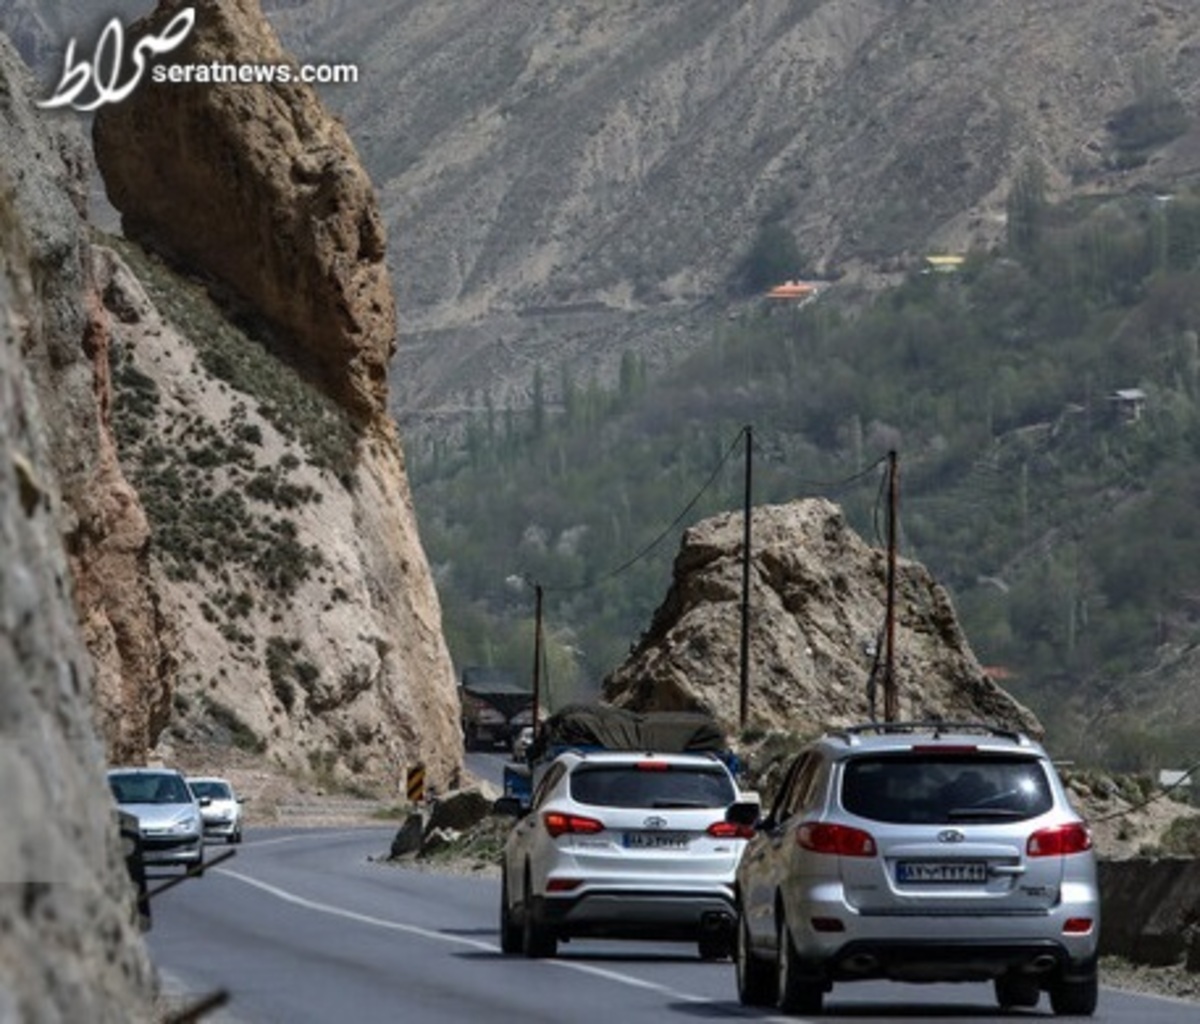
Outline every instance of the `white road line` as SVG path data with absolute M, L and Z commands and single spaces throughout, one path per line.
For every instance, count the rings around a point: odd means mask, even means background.
M 452 945 L 464 946 L 484 952 L 500 953 L 499 947 L 490 943 L 436 931 L 405 923 L 383 919 L 312 900 L 227 868 L 218 868 L 213 872 L 235 879 L 269 894 L 283 901 L 315 912 L 322 913 L 367 925 Z M 709 999 L 615 971 L 590 965 L 557 959 L 548 959 L 541 962 L 547 965 L 586 974 L 630 987 L 656 992 L 672 1000 L 696 1004 L 710 1003 Z

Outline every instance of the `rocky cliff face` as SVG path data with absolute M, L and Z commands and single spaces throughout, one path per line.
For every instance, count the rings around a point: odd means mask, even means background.
M 96 155 L 111 202 L 121 211 L 124 233 L 187 268 L 204 272 L 279 333 L 299 368 L 313 371 L 321 384 L 358 420 L 378 415 L 385 404 L 387 367 L 395 346 L 395 305 L 385 262 L 385 234 L 372 186 L 342 125 L 328 114 L 311 88 L 297 84 L 257 88 L 179 84 L 140 89 L 125 102 L 100 109 L 94 127 Z M 254 0 L 226 0 L 197 7 L 195 29 L 169 59 L 182 64 L 294 65 Z M 132 38 L 163 31 L 188 3 L 161 2 L 153 14 L 130 28 Z
M 144 553 L 145 524 L 135 497 L 119 472 L 105 426 L 103 360 L 104 335 L 98 329 L 81 218 L 74 202 L 82 190 L 83 140 L 31 112 L 32 83 L 7 40 L 0 36 L 0 404 L 0 754 L 4 823 L 0 833 L 0 1021 L 93 1021 L 118 1023 L 150 1020 L 153 976 L 135 928 L 132 894 L 103 777 L 105 750 L 96 733 L 93 702 L 98 702 L 116 751 L 144 754 L 161 695 L 161 676 L 149 664 L 155 644 L 150 591 L 136 579 L 136 565 Z M 94 653 L 85 648 L 83 637 L 97 642 Z
M 395 341 L 396 313 L 384 260 L 386 244 L 374 194 L 348 137 L 306 85 L 148 85 L 97 115 L 94 132 L 98 164 L 130 241 L 97 249 L 97 270 L 112 323 L 116 424 L 120 457 L 147 505 L 153 535 L 151 575 L 161 587 L 163 616 L 177 627 L 174 655 L 181 667 L 170 729 L 155 752 L 185 764 L 240 751 L 327 782 L 394 783 L 414 764 L 425 765 L 430 782 L 443 789 L 458 771 L 462 750 L 455 683 L 441 632 L 439 604 L 420 544 L 394 421 L 387 410 L 386 367 Z M 289 62 L 254 1 L 232 0 L 198 6 L 195 28 L 171 61 L 276 64 Z M 131 34 L 159 31 L 185 5 L 166 1 Z M 204 286 L 180 280 L 177 270 L 203 280 Z
M 847 526 L 837 506 L 825 500 L 806 500 L 752 511 L 748 730 L 806 734 L 871 719 L 867 685 L 881 640 L 886 611 L 886 553 L 870 547 Z M 708 519 L 685 532 L 676 561 L 672 585 L 649 628 L 626 662 L 603 683 L 606 699 L 639 710 L 705 710 L 717 716 L 732 735 L 738 731 L 743 517 L 739 512 Z M 959 627 L 949 597 L 920 564 L 899 559 L 896 574 L 894 667 L 901 720 L 934 719 L 989 721 L 1040 736 L 1043 730 L 1035 717 L 985 676 Z M 876 719 L 885 717 L 882 682 L 876 693 Z

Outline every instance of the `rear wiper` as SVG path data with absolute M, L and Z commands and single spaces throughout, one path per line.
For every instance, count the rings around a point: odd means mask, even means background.
M 696 800 L 677 800 L 662 799 L 653 801 L 651 806 L 656 809 L 706 809 L 711 806 L 708 802 Z

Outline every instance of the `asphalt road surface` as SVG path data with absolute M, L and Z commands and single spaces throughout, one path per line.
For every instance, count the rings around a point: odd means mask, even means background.
M 148 944 L 177 1012 L 220 990 L 228 994 L 227 1005 L 202 1016 L 203 1024 L 340 1024 L 484 1022 L 635 1024 L 705 1022 L 723 1018 L 759 1020 L 786 1019 L 738 1005 L 732 964 L 700 962 L 692 945 L 577 941 L 562 945 L 557 960 L 534 961 L 500 954 L 496 930 L 500 882 L 494 877 L 450 875 L 400 868 L 384 862 L 394 827 L 360 829 L 250 830 L 233 858 L 154 897 Z M 1044 996 L 1036 1011 L 1000 1013 L 989 985 L 917 986 L 862 983 L 835 987 L 822 1020 L 972 1022 L 1053 1019 Z M 1196 1005 L 1103 989 L 1095 1021 L 1105 1024 L 1194 1024 L 1200 1015 Z M 155 875 L 152 886 L 171 876 Z

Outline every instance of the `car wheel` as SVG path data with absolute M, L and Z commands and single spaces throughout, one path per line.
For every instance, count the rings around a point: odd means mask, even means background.
M 502 881 L 500 911 L 500 941 L 501 951 L 506 954 L 515 954 L 522 951 L 523 938 L 521 926 L 514 920 L 509 899 L 509 894 L 506 873 L 502 873 Z
M 796 951 L 786 920 L 780 919 L 776 964 L 777 980 L 777 1007 L 783 1012 L 789 1014 L 820 1014 L 822 1007 L 824 986 L 821 980 L 805 974 L 803 965 Z
M 1098 976 L 1094 971 L 1089 977 L 1079 980 L 1057 980 L 1051 984 L 1049 991 L 1051 1008 L 1056 1015 L 1081 1016 L 1091 1016 L 1095 1011 L 1098 999 Z
M 1040 985 L 1036 978 L 1013 975 L 1004 975 L 995 979 L 994 985 L 997 1002 L 1001 1008 L 1031 1008 L 1036 1006 L 1040 998 Z
M 753 955 L 749 939 L 748 930 L 743 917 L 739 926 L 735 955 L 737 989 L 740 1003 L 745 1006 L 762 1007 L 775 1005 L 777 993 L 777 975 L 771 963 Z
M 526 880 L 523 918 L 522 945 L 525 956 L 529 958 L 553 958 L 557 952 L 557 936 L 544 924 L 540 897 L 533 896 L 530 880 L 527 875 Z

